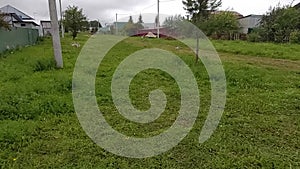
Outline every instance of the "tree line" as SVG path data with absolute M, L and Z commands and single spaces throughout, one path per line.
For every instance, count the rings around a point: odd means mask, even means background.
M 284 43 L 288 42 L 295 43 L 300 43 L 300 8 L 294 7 L 290 5 L 284 6 L 277 5 L 276 7 L 272 8 L 264 15 L 263 16 L 259 27 L 252 32 L 248 37 L 250 41 L 257 42 L 273 42 Z
M 237 16 L 233 12 L 227 11 L 217 11 L 222 4 L 222 0 L 183 0 L 182 2 L 185 10 L 186 10 L 188 14 L 185 18 L 179 15 L 169 17 L 164 21 L 163 25 L 171 29 L 178 29 L 178 27 L 184 28 L 185 25 L 179 23 L 182 21 L 187 21 L 192 23 L 202 30 L 206 35 L 218 39 L 232 39 L 232 35 L 238 33 L 240 29 L 240 27 Z M 249 41 L 258 42 L 276 42 L 283 43 L 285 42 L 300 43 L 300 5 L 294 6 L 290 5 L 282 6 L 278 5 L 270 9 L 261 19 L 259 27 L 254 29 L 247 37 Z M 90 30 L 93 33 L 97 32 L 99 27 L 102 27 L 98 21 L 88 21 L 87 17 L 83 14 L 83 10 L 75 6 L 69 6 L 64 13 L 64 19 L 63 21 L 66 31 L 71 33 L 74 39 L 77 37 L 78 32 Z M 143 20 L 140 14 L 138 21 L 134 23 L 131 15 L 125 27 L 119 31 L 128 35 L 133 35 L 138 30 L 143 28 Z M 5 20 L 5 14 L 0 14 L 0 28 L 9 29 L 9 25 Z M 157 17 L 154 22 L 157 22 Z
M 183 0 L 184 9 L 187 11 L 188 15 L 186 18 L 179 16 L 171 17 L 167 18 L 164 23 L 167 27 L 181 20 L 185 20 L 191 22 L 202 30 L 207 36 L 214 37 L 218 39 L 223 38 L 227 39 L 231 39 L 231 35 L 239 32 L 240 28 L 237 16 L 233 13 L 229 11 L 218 11 L 218 9 L 222 4 L 222 0 Z M 267 13 L 263 15 L 258 28 L 254 29 L 247 37 L 249 41 L 262 42 L 276 42 L 283 43 L 285 42 L 300 43 L 300 9 L 299 4 L 293 7 L 291 3 L 290 5 L 282 6 L 278 5 L 270 9 Z

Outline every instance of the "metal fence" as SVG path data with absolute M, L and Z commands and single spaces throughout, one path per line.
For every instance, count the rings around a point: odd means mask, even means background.
M 39 33 L 37 29 L 23 28 L 13 28 L 10 30 L 6 30 L 0 29 L 0 53 L 6 50 L 15 49 L 15 48 L 30 45 L 34 45 L 38 41 Z

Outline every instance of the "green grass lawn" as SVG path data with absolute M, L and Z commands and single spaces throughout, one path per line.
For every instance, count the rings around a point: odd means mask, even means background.
M 220 52 L 233 54 L 254 56 L 271 58 L 280 59 L 300 60 L 300 46 L 297 44 L 284 44 L 262 43 L 255 43 L 244 41 L 230 41 L 214 40 L 213 43 L 216 49 Z
M 226 72 L 228 93 L 226 108 L 219 126 L 211 138 L 203 144 L 199 144 L 198 139 L 209 108 L 210 98 L 210 84 L 208 76 L 202 64 L 195 65 L 192 53 L 187 50 L 175 50 L 176 46 L 181 45 L 178 41 L 152 39 L 130 38 L 123 41 L 110 51 L 103 61 L 97 75 L 96 88 L 97 101 L 107 120 L 115 129 L 129 136 L 148 137 L 156 135 L 170 127 L 178 114 L 180 99 L 179 89 L 172 78 L 168 74 L 154 70 L 143 71 L 135 77 L 130 86 L 130 94 L 133 103 L 138 109 L 147 110 L 150 106 L 148 96 L 149 92 L 160 87 L 166 93 L 168 101 L 167 108 L 160 118 L 150 124 L 142 125 L 128 121 L 119 114 L 113 104 L 110 91 L 111 78 L 118 64 L 129 54 L 140 49 L 156 47 L 169 50 L 180 56 L 190 66 L 196 77 L 201 95 L 201 109 L 194 127 L 185 139 L 177 146 L 165 153 L 155 157 L 143 159 L 131 159 L 114 155 L 97 146 L 85 133 L 81 127 L 74 111 L 72 99 L 72 76 L 75 63 L 81 49 L 72 47 L 71 36 L 62 40 L 65 67 L 62 71 L 54 68 L 52 47 L 50 39 L 46 39 L 38 45 L 21 49 L 1 56 L 0 61 L 0 168 L 170 168 L 300 168 L 300 50 L 300 45 L 258 44 L 245 42 L 217 41 L 213 42 L 220 54 Z M 76 40 L 83 46 L 89 37 L 83 34 Z

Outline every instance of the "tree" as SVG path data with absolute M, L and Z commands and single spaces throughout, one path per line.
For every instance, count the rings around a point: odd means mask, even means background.
M 136 25 L 134 24 L 132 16 L 130 16 L 128 21 L 124 28 L 124 31 L 128 34 L 126 35 L 131 36 L 135 34 L 136 29 Z
M 138 23 L 140 24 L 144 23 L 142 17 L 142 15 L 140 13 L 138 20 L 137 24 Z
M 0 28 L 3 28 L 7 30 L 10 30 L 10 25 L 9 24 L 5 19 L 7 15 L 3 13 L 0 13 Z
M 65 11 L 64 18 L 64 24 L 66 28 L 67 29 L 72 32 L 73 40 L 76 38 L 79 31 L 84 29 L 86 26 L 87 19 L 85 15 L 83 14 L 83 10 L 78 8 L 77 6 L 68 6 L 67 10 Z
M 136 24 L 136 28 L 139 29 L 143 29 L 144 28 L 143 23 L 144 23 L 142 17 L 142 16 L 140 13 L 138 20 L 138 22 Z
M 279 5 L 275 7 L 270 9 L 270 10 L 267 14 L 263 16 L 259 29 L 257 30 L 263 42 L 264 41 L 281 42 L 288 42 L 290 38 L 292 32 L 294 32 L 300 29 L 300 11 L 295 8 L 288 6 L 280 7 Z
M 217 39 L 223 38 L 225 38 L 221 36 L 224 36 L 227 38 L 225 39 L 231 39 L 231 35 L 234 33 L 237 33 L 239 29 L 239 25 L 238 21 L 233 13 L 228 11 L 224 11 L 216 14 L 211 15 L 207 21 L 205 25 L 205 29 L 203 31 L 209 36 L 213 35 L 216 36 Z
M 133 24 L 133 19 L 131 15 L 129 18 L 129 19 L 128 23 L 131 24 Z
M 141 14 L 137 23 L 134 23 L 132 16 L 131 15 L 127 23 L 124 28 L 124 30 L 128 36 L 132 36 L 136 34 L 137 30 L 142 29 L 145 27 L 142 25 L 143 21 L 142 22 L 142 17 Z
M 216 9 L 222 5 L 222 1 L 220 0 L 183 0 L 182 2 L 184 6 L 184 9 L 187 11 L 191 18 L 193 23 L 197 23 L 204 20 L 207 20 L 211 12 L 216 10 Z
M 96 20 L 92 21 L 91 22 L 90 20 L 89 25 L 92 29 L 91 32 L 93 34 L 97 32 L 98 30 L 98 29 L 102 27 L 101 23 Z
M 163 26 L 169 30 L 169 35 L 171 35 L 174 37 L 180 37 L 180 38 L 184 37 L 189 38 L 195 38 L 193 37 L 197 36 L 197 29 L 194 28 L 196 27 L 192 24 L 190 22 L 180 15 L 177 15 L 173 16 L 167 17 L 163 23 Z

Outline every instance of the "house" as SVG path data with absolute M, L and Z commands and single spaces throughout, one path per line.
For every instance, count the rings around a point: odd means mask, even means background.
M 129 22 L 114 22 L 113 24 L 115 29 L 117 27 L 118 30 L 121 30 L 125 28 L 125 25 Z
M 243 17 L 239 19 L 238 20 L 240 24 L 240 33 L 247 34 L 251 33 L 255 27 L 256 28 L 259 27 L 261 19 L 262 19 L 262 15 L 250 15 Z
M 35 23 L 33 18 L 19 10 L 14 7 L 10 6 L 11 5 L 7 5 L 1 8 L 0 9 L 0 13 L 4 13 L 6 16 L 5 20 L 13 27 L 17 27 L 28 28 L 38 29 L 39 25 Z
M 140 36 L 142 37 L 148 35 L 149 33 L 153 33 L 151 34 L 157 35 L 158 30 L 156 29 L 158 28 L 145 28 L 147 29 L 143 29 L 137 30 L 134 36 Z M 168 28 L 162 27 L 160 27 L 160 37 L 167 37 L 172 36 L 171 33 L 171 32 Z
M 142 23 L 142 24 L 145 30 L 146 29 L 153 29 L 157 26 L 156 25 L 155 23 Z
M 48 36 L 52 34 L 52 32 L 51 34 L 52 30 L 51 21 L 40 21 L 41 33 L 42 31 L 41 36 Z
M 107 34 L 111 33 L 111 25 L 105 25 L 105 26 L 100 28 L 98 31 L 99 32 L 103 34 Z

